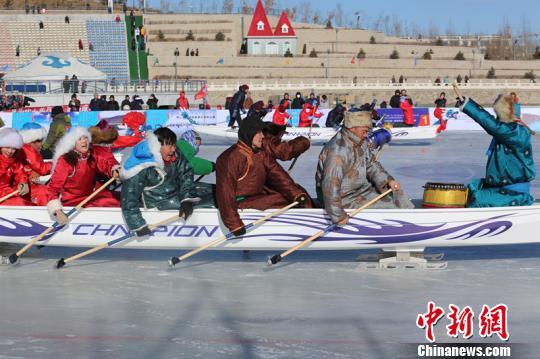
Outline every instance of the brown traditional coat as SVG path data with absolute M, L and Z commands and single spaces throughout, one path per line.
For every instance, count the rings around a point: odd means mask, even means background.
M 307 196 L 307 192 L 297 185 L 287 173 L 268 152 L 262 150 L 255 153 L 245 144 L 240 141 L 220 155 L 216 162 L 216 194 L 218 206 L 222 220 L 229 230 L 236 230 L 244 225 L 238 213 L 238 209 L 252 208 L 261 210 L 283 207 L 293 202 L 301 195 Z
M 273 158 L 278 159 L 283 161 L 287 161 L 297 157 L 309 149 L 311 143 L 309 139 L 303 136 L 296 137 L 292 140 L 288 141 L 283 141 L 277 136 L 269 135 L 265 135 L 263 142 L 263 150 L 269 153 Z

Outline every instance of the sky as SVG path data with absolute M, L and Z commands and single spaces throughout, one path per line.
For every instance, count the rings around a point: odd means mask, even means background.
M 322 18 L 326 18 L 335 9 L 337 2 L 342 5 L 343 13 L 348 14 L 349 26 L 356 26 L 357 17 L 356 12 L 360 17 L 360 27 L 367 28 L 372 28 L 377 18 L 388 16 L 390 25 L 395 18 L 399 18 L 407 29 L 413 29 L 412 23 L 425 32 L 431 27 L 436 26 L 440 33 L 445 33 L 449 29 L 456 33 L 465 34 L 469 33 L 494 34 L 500 29 L 505 17 L 518 34 L 523 32 L 523 23 L 527 24 L 531 33 L 539 33 L 538 37 L 540 41 L 540 0 L 516 0 L 512 1 L 494 0 L 452 0 L 448 1 L 432 0 L 340 0 L 336 1 L 320 0 L 274 0 L 280 8 L 297 6 L 300 8 L 302 3 L 310 3 L 312 11 L 319 10 Z M 169 1 L 171 10 L 178 11 L 182 2 L 189 4 L 189 8 L 199 10 L 204 3 L 210 9 L 222 8 L 223 0 L 147 0 L 150 6 L 159 8 L 161 3 Z M 242 0 L 234 0 L 235 8 L 239 6 Z M 252 6 L 256 5 L 256 0 L 246 0 Z

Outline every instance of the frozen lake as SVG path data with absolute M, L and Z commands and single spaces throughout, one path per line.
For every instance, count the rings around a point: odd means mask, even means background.
M 540 245 L 449 248 L 443 250 L 449 268 L 437 271 L 405 270 L 388 271 L 363 269 L 354 259 L 360 252 L 296 252 L 277 266 L 270 268 L 264 263 L 271 252 L 204 252 L 170 270 L 166 264 L 166 258 L 182 253 L 163 251 L 106 250 L 75 262 L 62 270 L 53 269 L 56 259 L 78 253 L 76 249 L 46 248 L 34 250 L 17 267 L 0 266 L 0 358 L 369 358 L 384 359 L 415 356 L 408 343 L 425 343 L 424 331 L 416 327 L 416 316 L 426 311 L 427 302 L 432 301 L 446 309 L 450 303 L 463 307 L 469 304 L 478 315 L 483 304 L 493 306 L 499 303 L 508 305 L 509 343 L 526 343 L 518 358 L 538 358 L 540 318 L 538 307 L 540 271 Z M 490 137 L 481 132 L 452 132 L 443 134 L 439 139 L 423 143 L 392 145 L 381 155 L 381 162 L 413 198 L 420 198 L 426 181 L 466 183 L 483 174 Z M 292 176 L 314 196 L 314 173 L 320 147 L 314 147 L 299 159 Z M 201 156 L 214 160 L 227 146 L 202 145 Z M 442 321 L 435 328 L 438 342 L 452 342 L 445 334 L 446 321 Z M 467 342 L 500 343 L 499 338 L 485 339 L 479 337 L 475 318 L 474 337 Z M 535 196 L 540 198 L 540 180 L 534 183 Z M 540 162 L 540 146 L 535 143 L 535 158 Z M 13 250 L 3 247 L 3 255 Z M 431 247 L 428 252 L 442 252 Z M 213 175 L 204 179 L 214 182 Z

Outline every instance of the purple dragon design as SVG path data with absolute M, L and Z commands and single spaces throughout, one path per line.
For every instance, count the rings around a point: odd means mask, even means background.
M 0 236 L 15 237 L 33 237 L 38 235 L 44 232 L 48 227 L 42 225 L 34 221 L 27 219 L 22 219 L 18 217 L 16 221 L 0 217 Z M 53 231 L 41 240 L 46 240 L 59 229 Z M 4 224 L 8 224 L 7 226 Z
M 459 226 L 447 227 L 447 222 L 430 225 L 421 225 L 399 220 L 387 220 L 383 222 L 354 218 L 350 219 L 349 225 L 337 229 L 324 237 L 318 239 L 318 241 L 351 241 L 362 240 L 364 244 L 394 244 L 414 242 L 444 237 L 448 240 L 461 240 L 498 235 L 505 232 L 513 226 L 512 221 L 500 220 L 513 214 L 507 214 L 471 222 Z M 325 215 L 305 215 L 300 216 L 290 215 L 282 215 L 269 220 L 276 223 L 281 223 L 319 230 L 326 228 L 330 223 Z M 271 239 L 275 241 L 303 241 L 312 234 L 286 234 L 275 234 L 280 239 Z M 255 220 L 261 217 L 260 215 L 249 215 L 242 218 L 246 220 Z M 260 234 L 258 235 L 247 235 L 243 238 L 265 237 L 269 234 Z

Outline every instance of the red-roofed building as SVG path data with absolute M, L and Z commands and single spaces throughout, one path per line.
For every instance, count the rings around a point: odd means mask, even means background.
M 251 55 L 284 55 L 288 50 L 295 55 L 297 39 L 295 32 L 285 12 L 282 13 L 275 30 L 272 30 L 263 5 L 261 0 L 258 0 L 248 32 L 246 39 L 247 41 L 247 52 Z

